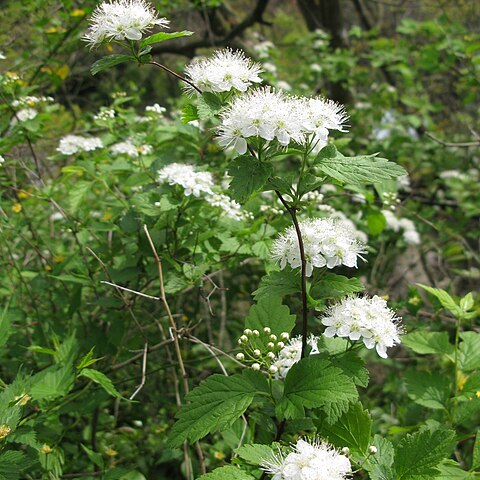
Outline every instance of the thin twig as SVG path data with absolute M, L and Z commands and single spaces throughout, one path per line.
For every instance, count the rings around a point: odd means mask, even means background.
M 166 71 L 178 79 L 185 83 L 189 85 L 194 89 L 200 94 L 204 93 L 192 82 L 178 74 L 164 65 L 159 63 L 155 61 L 152 61 L 148 64 L 154 65 Z
M 142 375 L 140 384 L 139 384 L 134 392 L 128 399 L 133 400 L 143 387 L 144 387 L 146 379 L 147 354 L 148 350 L 148 342 L 145 342 L 143 354 L 142 367 Z
M 100 283 L 109 285 L 121 290 L 125 291 L 147 298 L 158 301 L 161 300 L 160 297 L 157 297 L 153 296 L 134 290 L 118 285 L 112 282 L 105 281 L 101 281 Z
M 464 142 L 446 142 L 438 138 L 429 132 L 425 130 L 424 134 L 429 138 L 445 147 L 461 147 L 466 148 L 471 147 L 480 146 L 480 141 Z

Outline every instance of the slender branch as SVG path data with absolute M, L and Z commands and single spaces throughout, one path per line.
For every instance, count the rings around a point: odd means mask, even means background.
M 308 325 L 307 289 L 306 284 L 306 260 L 303 240 L 297 217 L 297 210 L 295 206 L 290 206 L 277 189 L 275 192 L 285 208 L 291 216 L 295 229 L 298 240 L 301 260 L 301 273 L 302 317 L 302 347 L 301 358 L 305 357 L 307 345 Z
M 462 147 L 466 148 L 471 147 L 476 147 L 480 146 L 480 140 L 478 141 L 466 142 L 457 142 L 459 143 L 451 142 L 446 142 L 438 138 L 429 132 L 427 131 L 422 132 L 429 138 L 437 143 L 441 144 L 445 147 Z
M 144 349 L 142 356 L 143 356 L 142 365 L 142 375 L 140 384 L 137 387 L 134 392 L 128 399 L 133 400 L 143 387 L 144 387 L 146 379 L 146 372 L 147 358 L 148 346 L 148 342 L 145 342 Z
M 178 74 L 164 65 L 159 63 L 155 61 L 152 61 L 148 64 L 154 65 L 166 71 L 178 79 L 185 83 L 189 85 L 200 94 L 202 94 L 202 91 L 192 82 Z

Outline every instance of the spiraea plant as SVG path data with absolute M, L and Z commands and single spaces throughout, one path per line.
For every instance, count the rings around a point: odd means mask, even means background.
M 120 404 L 133 411 L 151 377 L 146 375 L 152 352 L 165 348 L 159 369 L 168 373 L 156 384 L 154 412 L 166 422 L 151 429 L 148 444 L 158 443 L 161 435 L 164 454 L 151 462 L 154 466 L 174 460 L 176 468 L 169 478 L 212 480 L 321 480 L 366 479 L 379 480 L 474 479 L 480 466 L 480 445 L 469 419 L 480 411 L 480 334 L 474 330 L 475 302 L 471 293 L 457 301 L 443 290 L 420 285 L 436 298 L 438 310 L 447 309 L 452 331 L 433 330 L 403 321 L 385 297 L 369 291 L 354 274 L 355 269 L 374 262 L 378 254 L 351 218 L 328 204 L 328 192 L 356 194 L 372 189 L 386 198 L 374 215 L 396 232 L 403 232 L 407 244 L 418 244 L 421 240 L 411 220 L 398 218 L 390 211 L 384 187 L 405 178 L 404 168 L 374 153 L 345 156 L 334 139 L 349 131 L 349 116 L 344 106 L 322 96 L 298 96 L 262 83 L 263 67 L 241 51 L 226 48 L 191 62 L 180 74 L 152 56 L 154 45 L 193 33 L 163 31 L 172 25 L 144 0 L 114 0 L 97 5 L 83 39 L 95 53 L 107 44 L 111 53 L 92 64 L 92 75 L 128 62 L 178 79 L 184 90 L 183 108 L 165 120 L 165 108 L 155 103 L 139 115 L 128 105 L 128 93 L 116 94 L 111 104 L 92 117 L 82 131 L 61 137 L 53 161 L 76 160 L 61 167 L 61 188 L 44 181 L 41 165 L 35 164 L 38 190 L 30 195 L 55 208 L 47 217 L 52 239 L 61 221 L 63 255 L 76 248 L 69 261 L 82 273 L 64 273 L 62 262 L 40 252 L 47 279 L 65 285 L 65 303 L 56 306 L 85 324 L 77 306 L 87 297 L 97 323 L 91 333 L 96 339 L 112 336 L 101 354 L 92 349 L 80 355 L 80 336 L 75 332 L 52 348 L 36 346 L 30 352 L 53 356 L 55 364 L 32 376 L 20 372 L 11 384 L 2 383 L 0 398 L 0 478 L 16 480 L 34 464 L 30 450 L 37 452 L 46 479 L 62 478 L 66 452 L 61 447 L 62 434 L 56 443 L 39 442 L 58 432 L 67 404 L 94 414 L 92 425 L 85 426 L 79 440 L 97 478 L 134 480 L 146 477 L 115 462 L 117 451 L 108 446 L 109 434 L 101 436 L 105 454 L 99 453 L 95 435 L 102 412 L 110 428 L 118 420 Z M 209 322 L 205 338 L 197 334 L 181 303 L 193 302 L 196 287 L 211 314 L 211 296 L 230 287 L 213 274 L 251 263 L 263 274 L 256 291 L 241 292 L 249 301 L 244 323 L 227 328 L 225 315 L 217 333 Z M 420 421 L 398 426 L 374 411 L 379 385 L 369 385 L 369 366 L 395 364 L 400 346 L 419 356 L 428 355 L 431 370 L 408 368 L 393 394 L 426 409 Z M 19 104 L 13 104 L 12 137 L 30 143 L 36 131 L 37 102 L 48 110 L 50 99 L 29 100 L 23 95 Z M 128 395 L 108 377 L 140 359 L 141 378 Z M 130 467 L 135 461 L 140 435 L 121 445 Z M 0 348 L 12 332 L 8 308 L 0 318 Z M 208 365 L 197 380 L 187 370 L 202 361 Z M 101 410 L 114 396 L 115 413 Z M 41 208 L 32 201 L 18 204 L 20 209 Z M 46 343 L 52 333 L 36 324 Z M 114 310 L 113 318 L 122 320 L 115 324 L 102 308 Z M 116 359 L 112 365 L 101 364 L 103 356 Z M 226 331 L 239 333 L 229 344 Z M 72 414 L 72 428 L 83 420 Z M 1 462 L 21 473 L 9 474 Z M 152 330 L 160 339 L 152 346 Z M 104 298 L 109 288 L 117 297 Z M 62 196 L 69 200 L 63 209 Z M 235 273 L 228 279 L 235 285 Z

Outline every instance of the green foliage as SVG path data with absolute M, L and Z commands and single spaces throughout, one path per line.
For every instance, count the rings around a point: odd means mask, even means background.
M 232 198 L 240 203 L 246 202 L 253 193 L 260 191 L 273 171 L 271 164 L 259 160 L 247 155 L 235 159 L 229 164 L 228 172 L 232 179 L 230 186 L 232 194 Z
M 231 466 L 225 466 L 220 468 L 216 469 L 211 472 L 201 476 L 198 480 L 252 480 L 255 478 L 237 467 Z
M 135 59 L 132 55 L 118 54 L 113 54 L 108 56 L 107 56 L 100 59 L 93 64 L 91 68 L 91 74 L 96 75 L 102 71 L 125 62 L 134 61 Z

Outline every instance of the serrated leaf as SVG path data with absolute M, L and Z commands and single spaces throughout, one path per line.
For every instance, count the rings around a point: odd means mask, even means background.
M 462 309 L 457 305 L 453 299 L 445 290 L 431 287 L 418 283 L 417 285 L 436 297 L 440 302 L 443 307 L 451 312 L 454 316 L 458 317 L 462 315 Z
M 0 315 L 0 348 L 4 346 L 6 343 L 10 335 L 11 331 L 11 321 L 7 314 L 8 310 L 8 304 L 7 304 Z
M 261 190 L 273 170 L 271 163 L 262 162 L 248 155 L 244 155 L 233 160 L 228 168 L 228 172 L 232 179 L 230 186 L 232 198 L 240 203 L 245 203 L 253 193 Z
M 186 124 L 192 121 L 198 120 L 199 117 L 197 107 L 191 104 L 187 104 L 182 110 L 182 123 Z
M 260 298 L 258 303 L 252 306 L 245 321 L 245 327 L 254 330 L 262 331 L 264 327 L 269 327 L 272 333 L 279 337 L 282 332 L 291 333 L 295 324 L 295 315 L 290 314 L 289 308 L 282 304 L 281 297 L 271 296 Z M 263 337 L 258 337 L 254 339 L 256 347 L 264 350 L 269 340 Z
M 92 189 L 94 182 L 80 181 L 73 186 L 69 190 L 68 195 L 71 209 L 72 213 L 76 213 L 81 205 L 84 201 L 86 196 Z
M 29 393 L 34 400 L 52 400 L 59 397 L 65 396 L 73 386 L 74 380 L 74 375 L 71 366 L 67 364 L 68 365 L 60 366 L 56 365 L 48 368 L 32 377 L 32 387 Z
M 376 454 L 369 457 L 369 462 L 364 463 L 364 467 L 369 473 L 371 480 L 396 480 L 392 467 L 394 459 L 394 448 L 391 442 L 379 435 L 375 435 L 372 443 L 377 449 Z
M 479 434 L 480 430 L 477 430 L 477 431 L 474 444 L 472 458 L 472 469 L 476 469 L 480 467 L 480 436 Z
M 480 368 L 480 333 L 471 331 L 469 332 L 464 332 L 460 334 L 461 340 L 459 348 L 459 364 L 462 371 L 467 372 Z
M 435 478 L 435 480 L 473 480 L 475 477 L 475 473 L 466 471 L 461 468 L 458 463 L 452 460 L 445 460 L 438 465 L 438 469 L 440 473 Z
M 449 337 L 447 332 L 427 332 L 423 330 L 418 330 L 402 336 L 402 344 L 419 354 L 440 354 L 453 355 L 454 351 L 454 346 L 449 341 Z
M 83 450 L 84 450 L 91 462 L 101 469 L 103 469 L 105 465 L 102 457 L 99 453 L 94 451 L 82 444 L 80 444 Z
M 273 457 L 273 452 L 272 448 L 268 445 L 260 444 L 250 444 L 248 445 L 244 445 L 239 448 L 235 450 L 238 456 L 246 461 L 250 464 L 255 465 L 260 465 L 267 459 Z
M 350 406 L 349 410 L 340 417 L 339 420 L 332 425 L 327 425 L 323 424 L 321 430 L 322 434 L 328 438 L 330 442 L 339 447 L 347 447 L 360 454 L 367 455 L 367 451 L 370 444 L 370 438 L 372 421 L 370 415 L 367 410 L 363 410 L 362 404 L 358 402 Z
M 177 414 L 177 421 L 170 432 L 169 441 L 172 446 L 179 446 L 185 441 L 195 442 L 210 433 L 228 428 L 241 416 L 251 403 L 256 393 L 256 387 L 242 375 L 223 376 L 215 373 L 209 377 L 187 395 L 186 399 L 189 403 L 185 404 Z
M 25 456 L 24 452 L 10 450 L 0 454 L 0 480 L 18 480 L 24 469 L 28 467 L 27 463 L 23 465 Z
M 284 270 L 272 272 L 262 278 L 258 289 L 252 294 L 257 301 L 266 296 L 270 297 L 271 296 L 283 298 L 286 295 L 293 294 L 301 291 L 301 278 L 297 273 L 292 270 L 283 269 Z
M 223 106 L 222 102 L 219 97 L 212 93 L 208 92 L 204 92 L 202 95 L 197 97 L 198 104 L 197 105 L 197 109 L 198 117 L 202 120 L 212 120 L 219 113 Z
M 359 185 L 377 183 L 407 174 L 404 168 L 384 158 L 377 157 L 376 154 L 367 156 L 349 157 L 343 156 L 333 145 L 329 145 L 320 151 L 314 162 L 318 170 L 341 182 L 355 185 Z
M 102 58 L 95 62 L 92 66 L 90 70 L 92 75 L 95 75 L 100 72 L 104 70 L 113 66 L 133 60 L 135 60 L 133 56 L 122 54 L 114 54 Z
M 194 32 L 188 31 L 181 31 L 179 32 L 171 32 L 173 33 L 160 32 L 149 36 L 144 39 L 140 43 L 141 48 L 146 47 L 145 46 L 163 42 L 169 40 L 182 37 L 189 36 L 193 35 Z
M 345 375 L 340 368 L 334 366 L 326 359 L 313 355 L 300 361 L 292 366 L 285 379 L 284 386 L 284 399 L 294 405 L 297 410 L 302 411 L 306 408 L 321 408 L 327 406 L 330 408 L 332 404 L 350 402 L 355 401 L 358 397 L 358 393 L 355 387 L 353 380 Z
M 254 480 L 254 477 L 242 470 L 238 467 L 228 465 L 216 469 L 209 473 L 205 474 L 198 478 L 198 480 Z
M 121 397 L 120 393 L 116 389 L 112 382 L 106 375 L 101 372 L 97 370 L 85 368 L 81 370 L 79 375 L 88 378 L 94 382 L 98 384 L 110 395 L 117 398 Z
M 311 296 L 317 299 L 339 298 L 350 294 L 359 292 L 364 290 L 365 288 L 358 278 L 354 277 L 349 278 L 344 276 L 333 273 L 326 273 L 321 279 L 310 291 Z
M 449 456 L 453 449 L 454 443 L 455 432 L 448 430 L 437 430 L 433 432 L 428 430 L 424 430 L 411 435 L 409 434 L 399 442 L 395 449 L 395 468 L 397 480 L 428 480 L 436 476 L 439 472 L 437 465 L 443 460 Z
M 365 367 L 365 363 L 355 352 L 347 351 L 330 357 L 330 361 L 334 367 L 335 366 L 341 369 L 348 377 L 352 378 L 356 385 L 366 388 L 368 386 L 369 378 L 369 371 Z
M 37 434 L 33 427 L 24 425 L 18 428 L 6 437 L 6 441 L 9 443 L 16 443 L 25 445 L 37 448 L 38 446 L 37 438 Z
M 413 370 L 406 371 L 405 378 L 408 389 L 408 395 L 414 402 L 431 409 L 446 409 L 450 392 L 450 383 L 449 378 L 441 374 L 431 373 L 423 371 Z

